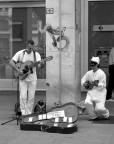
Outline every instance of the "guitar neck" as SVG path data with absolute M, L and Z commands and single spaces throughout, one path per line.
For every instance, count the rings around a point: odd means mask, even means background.
M 54 57 L 51 56 L 47 57 L 39 61 L 33 63 L 31 66 L 34 67 L 41 63 L 42 62 L 49 61 L 53 59 L 53 58 Z
M 43 60 L 35 62 L 32 64 L 32 67 L 35 67 L 42 62 L 46 61 L 46 59 L 43 59 Z
M 41 61 L 36 62 L 32 63 L 31 67 L 36 67 L 39 63 L 40 65 Z

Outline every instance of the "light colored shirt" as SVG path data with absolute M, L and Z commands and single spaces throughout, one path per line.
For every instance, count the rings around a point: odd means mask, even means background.
M 87 97 L 92 97 L 90 98 L 94 101 L 101 101 L 105 102 L 106 94 L 106 74 L 100 69 L 99 69 L 95 72 L 93 72 L 93 70 L 88 71 L 82 78 L 81 80 L 81 84 L 83 87 L 83 84 L 87 81 L 93 82 L 95 80 L 99 80 L 98 86 L 94 86 L 91 90 L 88 90 L 87 95 Z
M 105 88 L 106 86 L 106 74 L 100 69 L 99 69 L 95 72 L 93 72 L 93 70 L 88 71 L 83 77 L 81 80 L 82 87 L 83 85 L 86 81 L 94 82 L 92 81 L 99 80 L 98 87 L 94 87 L 97 88 Z
M 114 48 L 112 48 L 110 52 L 109 59 L 109 65 L 110 65 L 114 64 Z
M 26 50 L 24 49 L 25 50 L 21 50 L 16 53 L 13 57 L 12 59 L 17 62 L 23 62 L 23 63 L 27 61 L 30 61 L 35 62 L 34 54 L 32 51 L 29 55 L 27 52 L 23 52 Z M 36 67 L 33 68 L 33 73 L 29 74 L 25 80 L 26 81 L 32 81 L 37 80 L 36 69 Z M 41 57 L 39 53 L 37 52 L 35 52 L 36 58 L 36 62 L 41 60 Z

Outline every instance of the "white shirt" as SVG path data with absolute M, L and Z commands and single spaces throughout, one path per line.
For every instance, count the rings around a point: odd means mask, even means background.
M 31 61 L 34 62 L 35 61 L 34 54 L 32 51 L 29 55 L 25 50 L 26 49 L 22 50 L 21 50 L 16 53 L 13 57 L 12 59 L 17 62 L 22 62 L 23 63 L 27 61 Z M 28 75 L 28 77 L 24 80 L 27 81 L 32 81 L 37 80 L 36 69 L 36 67 L 33 68 L 33 73 Z M 36 62 L 41 60 L 41 57 L 39 53 L 37 52 L 35 52 L 36 58 Z
M 87 98 L 88 96 L 95 101 L 100 101 L 98 100 L 103 101 L 105 101 L 106 95 L 106 74 L 100 69 L 99 69 L 95 72 L 93 72 L 93 70 L 88 71 L 83 77 L 82 76 L 81 83 L 82 87 L 84 83 L 85 82 L 89 80 L 91 82 L 95 80 L 99 80 L 98 86 L 94 86 L 91 90 L 88 90 L 87 94 Z

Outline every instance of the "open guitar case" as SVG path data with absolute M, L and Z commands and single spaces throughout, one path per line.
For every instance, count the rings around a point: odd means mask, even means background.
M 29 114 L 31 115 L 22 116 L 20 123 L 20 130 L 33 131 L 42 131 L 46 132 L 55 133 L 70 134 L 76 132 L 78 130 L 77 125 L 77 123 L 76 123 L 78 119 L 78 109 L 76 105 L 77 104 L 75 104 L 71 102 L 64 104 L 60 106 L 52 107 L 50 111 L 47 113 L 41 114 L 35 113 Z M 65 117 L 59 117 L 48 119 L 47 119 L 46 115 L 50 113 L 51 112 L 56 112 L 59 111 L 64 111 L 65 115 Z M 39 118 L 40 116 L 40 120 Z

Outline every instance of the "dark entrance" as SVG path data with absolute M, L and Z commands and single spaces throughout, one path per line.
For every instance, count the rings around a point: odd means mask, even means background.
M 101 67 L 104 71 L 106 74 L 108 79 L 108 61 L 109 53 L 112 47 L 114 47 L 114 1 L 99 1 L 95 2 L 91 1 L 89 3 L 89 8 L 88 13 L 89 11 L 89 17 L 88 34 L 88 42 L 89 50 L 88 57 L 89 55 L 88 62 L 89 62 L 92 56 L 99 56 L 101 60 Z M 90 70 L 90 67 L 89 68 Z

